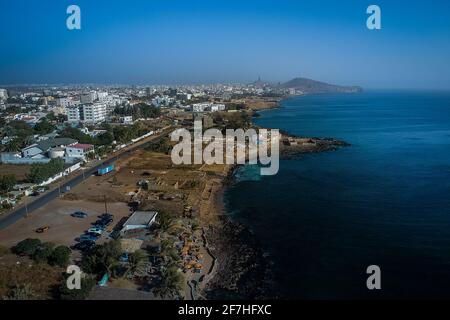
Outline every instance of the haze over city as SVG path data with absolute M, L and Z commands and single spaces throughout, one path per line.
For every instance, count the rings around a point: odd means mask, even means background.
M 366 28 L 368 1 L 322 1 L 318 3 L 307 1 L 135 1 L 131 4 L 125 1 L 30 1 L 3 1 L 0 5 L 0 27 L 3 31 L 0 59 L 0 81 L 1 85 L 61 83 L 138 84 L 179 84 L 229 82 L 247 83 L 256 80 L 258 76 L 267 81 L 282 82 L 301 76 L 342 85 L 357 85 L 370 88 L 450 89 L 450 67 L 447 60 L 450 55 L 449 24 L 450 4 L 446 1 L 412 1 L 408 2 L 376 1 L 382 11 L 382 30 L 370 30 Z M 82 29 L 70 31 L 66 27 L 66 8 L 74 3 L 81 8 Z

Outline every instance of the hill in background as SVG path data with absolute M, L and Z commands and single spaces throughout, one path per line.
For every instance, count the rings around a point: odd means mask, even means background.
M 256 87 L 262 87 L 260 88 L 269 87 L 283 89 L 294 89 L 298 92 L 307 93 L 351 93 L 362 92 L 363 90 L 360 86 L 344 86 L 331 84 L 323 82 L 301 77 L 296 78 L 291 80 L 284 83 L 280 83 L 276 84 L 261 80 L 260 78 L 256 81 L 250 84 Z
M 330 84 L 306 78 L 299 77 L 279 85 L 279 88 L 288 89 L 296 89 L 297 91 L 301 91 L 305 93 L 334 93 L 332 92 L 341 93 L 348 93 L 361 92 L 362 88 L 358 86 L 343 86 Z

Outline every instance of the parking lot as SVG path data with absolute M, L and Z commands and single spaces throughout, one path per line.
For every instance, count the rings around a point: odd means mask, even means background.
M 101 202 L 85 201 L 70 201 L 57 199 L 42 207 L 35 211 L 26 218 L 22 219 L 15 224 L 5 229 L 0 231 L 0 243 L 4 246 L 13 246 L 22 240 L 29 238 L 37 238 L 44 242 L 50 242 L 69 246 L 75 244 L 75 239 L 81 235 L 87 230 L 92 227 L 92 223 L 98 220 L 98 216 L 105 213 L 105 204 Z M 122 218 L 128 216 L 130 212 L 129 208 L 125 203 L 119 202 L 108 203 L 108 212 L 114 215 L 114 221 L 106 230 L 105 234 L 100 241 L 104 240 L 105 235 L 107 235 Z M 82 211 L 88 213 L 88 218 L 75 218 L 70 215 L 77 211 Z M 37 229 L 46 226 L 50 229 L 43 233 L 36 233 Z

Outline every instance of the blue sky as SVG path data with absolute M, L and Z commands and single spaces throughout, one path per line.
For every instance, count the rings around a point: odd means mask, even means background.
M 0 5 L 0 28 L 2 32 L 0 48 L 0 84 L 63 83 L 177 84 L 185 83 L 232 82 L 249 82 L 259 77 L 272 81 L 285 81 L 297 76 L 303 76 L 338 84 L 359 85 L 369 88 L 401 88 L 450 89 L 450 1 L 441 1 L 317 0 L 313 1 L 219 0 L 194 0 L 176 1 L 154 0 L 1 0 Z M 366 7 L 371 4 L 378 4 L 382 11 L 382 30 L 372 32 L 366 28 Z M 80 5 L 82 17 L 82 31 L 69 31 L 66 27 L 66 9 L 71 4 Z

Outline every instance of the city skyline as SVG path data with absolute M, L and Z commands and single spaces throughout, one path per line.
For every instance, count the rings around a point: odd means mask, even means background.
M 315 4 L 303 2 L 285 1 L 275 3 L 271 1 L 216 1 L 172 2 L 168 4 L 162 1 L 135 1 L 132 6 L 122 1 L 98 1 L 94 3 L 82 0 L 75 3 L 81 8 L 82 29 L 69 31 L 66 27 L 66 8 L 73 3 L 68 1 L 19 1 L 2 3 L 0 27 L 6 31 L 3 41 L 4 50 L 0 51 L 0 85 L 53 84 L 133 84 L 142 85 L 163 84 L 172 85 L 210 83 L 250 83 L 260 76 L 264 81 L 284 82 L 299 76 L 340 85 L 357 85 L 370 89 L 450 89 L 449 43 L 449 4 L 443 1 L 417 2 L 405 4 L 377 1 L 382 11 L 382 30 L 370 30 L 366 28 L 366 9 L 369 4 L 356 1 L 345 1 L 338 4 L 328 1 Z

